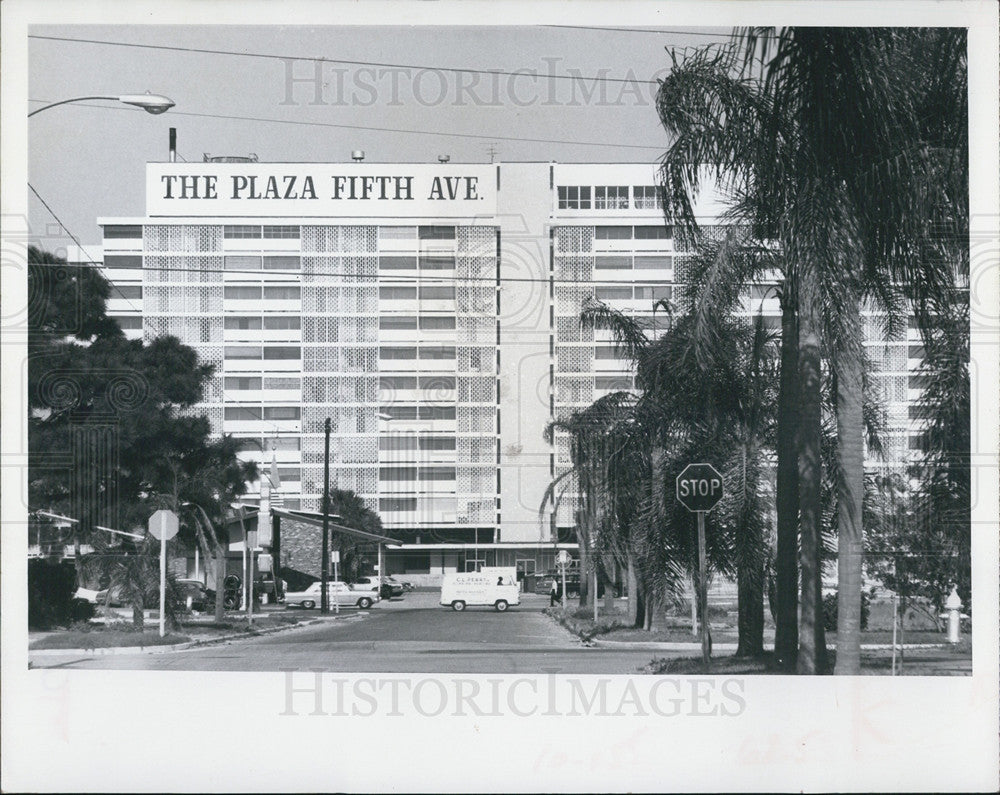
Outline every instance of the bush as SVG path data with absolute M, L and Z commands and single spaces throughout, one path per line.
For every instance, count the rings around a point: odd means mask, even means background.
M 838 593 L 834 592 L 826 595 L 823 599 L 823 607 L 824 627 L 827 632 L 835 632 L 837 628 L 838 610 Z M 868 623 L 870 611 L 870 594 L 866 591 L 862 591 L 861 596 L 861 629 L 865 631 L 868 627 Z

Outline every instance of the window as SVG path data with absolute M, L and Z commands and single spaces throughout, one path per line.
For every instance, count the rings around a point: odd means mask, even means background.
M 632 288 L 628 287 L 596 287 L 595 292 L 596 298 L 600 300 L 631 300 L 633 296 Z
M 277 470 L 279 480 L 284 481 L 301 481 L 301 469 L 297 467 L 278 467 Z
M 262 348 L 258 346 L 225 346 L 224 351 L 224 358 L 229 359 L 262 359 Z
M 416 481 L 417 477 L 417 471 L 416 467 L 389 466 L 387 467 L 380 467 L 379 474 L 380 481 Z
M 600 390 L 627 390 L 632 389 L 633 385 L 631 376 L 595 376 L 595 387 Z
M 418 238 L 421 240 L 454 240 L 456 237 L 456 228 L 453 226 L 420 226 L 418 229 Z
M 417 437 L 410 435 L 393 435 L 391 436 L 381 437 L 379 441 L 379 449 L 385 451 L 409 451 L 417 449 Z
M 634 288 L 634 298 L 648 300 L 671 299 L 672 295 L 672 288 L 669 286 L 638 286 Z
M 390 405 L 380 407 L 381 412 L 388 415 L 394 420 L 413 420 L 417 419 L 417 405 Z
M 106 225 L 102 236 L 106 239 L 142 239 L 142 225 Z
M 268 440 L 265 449 L 269 449 L 277 451 L 295 451 L 300 450 L 300 439 L 297 437 L 281 437 Z
M 406 226 L 382 226 L 378 228 L 378 238 L 384 240 L 411 240 L 416 239 L 417 233 L 416 227 Z
M 455 299 L 455 286 L 421 286 L 419 289 L 419 297 L 422 299 L 437 300 L 446 299 Z
M 228 330 L 256 330 L 262 328 L 262 321 L 260 317 L 238 316 L 230 316 L 224 318 L 224 328 Z
M 908 358 L 913 359 L 921 359 L 925 357 L 926 353 L 925 347 L 922 345 L 908 345 Z
M 224 289 L 224 298 L 229 299 L 250 300 L 257 299 L 261 299 L 263 289 L 259 286 L 226 286 Z
M 266 360 L 288 360 L 301 359 L 301 348 L 297 346 L 269 346 L 263 348 L 263 358 Z
M 223 228 L 223 235 L 224 239 L 252 239 L 261 237 L 261 227 L 248 225 L 225 225 Z
M 426 420 L 454 420 L 456 416 L 456 410 L 454 406 L 421 405 L 418 411 L 419 419 Z
M 295 330 L 300 329 L 301 323 L 300 317 L 282 316 L 276 317 L 263 317 L 263 325 L 264 329 L 279 330 Z
M 419 449 L 436 451 L 447 450 L 456 450 L 456 441 L 454 437 L 420 436 L 419 438 Z
M 142 299 L 142 286 L 132 286 L 124 285 L 114 287 L 109 297 L 112 300 L 119 298 L 126 299 Z
M 112 316 L 122 330 L 142 330 L 142 318 L 139 316 Z
M 434 375 L 432 376 L 421 376 L 419 379 L 419 386 L 421 389 L 434 390 L 452 390 L 456 388 L 456 380 L 455 376 Z
M 384 346 L 379 347 L 379 359 L 392 360 L 417 359 L 417 347 Z
M 274 255 L 263 257 L 263 266 L 264 270 L 301 270 L 301 260 L 299 256 L 283 255 L 280 256 Z
M 421 330 L 448 330 L 456 328 L 456 318 L 452 316 L 422 316 L 419 320 L 419 326 Z
M 423 360 L 431 360 L 454 359 L 456 354 L 455 346 L 425 346 L 419 349 L 419 358 Z
M 444 481 L 456 479 L 456 467 L 434 466 L 419 467 L 419 479 L 423 481 Z
M 632 257 L 625 255 L 605 255 L 603 256 L 596 256 L 594 265 L 595 269 L 632 269 Z
M 595 226 L 595 239 L 611 239 L 615 240 L 632 238 L 632 227 L 628 226 Z
M 260 451 L 264 449 L 259 438 L 253 437 L 238 437 L 234 439 L 237 443 L 237 452 L 254 451 Z
M 268 239 L 300 239 L 300 227 L 296 225 L 263 225 L 263 238 Z
M 262 387 L 262 379 L 259 377 L 230 377 L 226 376 L 224 380 L 224 388 L 228 390 L 260 390 Z
M 595 209 L 627 209 L 629 206 L 629 191 L 628 186 L 597 186 L 595 189 Z
M 417 268 L 417 258 L 414 256 L 388 256 L 384 255 L 379 257 L 379 270 L 412 270 Z
M 417 510 L 417 497 L 399 497 L 397 498 L 381 498 L 379 501 L 379 510 L 382 512 L 409 512 Z
M 255 421 L 260 420 L 261 416 L 259 408 L 254 407 L 244 407 L 225 407 L 224 412 L 224 419 L 228 421 Z M 259 449 L 255 445 L 246 449 Z
M 589 186 L 558 186 L 558 209 L 590 209 L 591 205 L 591 190 Z
M 644 226 L 634 226 L 634 235 L 635 239 L 672 239 L 672 227 L 663 225 L 646 225 Z
M 259 256 L 244 256 L 224 256 L 224 270 L 262 270 L 262 258 Z
M 454 270 L 456 266 L 455 263 L 455 257 L 450 255 L 428 254 L 422 254 L 420 257 L 420 269 L 425 270 Z
M 104 257 L 104 267 L 111 269 L 142 269 L 142 255 L 109 255 Z
M 379 328 L 385 330 L 415 330 L 417 327 L 417 318 L 412 316 L 382 316 L 379 320 Z
M 672 259 L 669 255 L 653 256 L 643 256 L 637 255 L 634 259 L 634 269 L 672 269 Z
M 931 385 L 932 381 L 929 375 L 910 375 L 908 378 L 908 389 L 922 389 Z
M 298 300 L 300 297 L 300 288 L 296 286 L 265 286 L 263 289 L 263 299 L 284 300 Z
M 264 388 L 271 390 L 298 390 L 301 386 L 301 380 L 296 377 L 270 377 L 264 379 Z
M 622 352 L 620 350 L 617 346 L 596 346 L 594 349 L 594 359 L 618 359 L 623 358 Z
M 266 420 L 296 420 L 300 419 L 300 408 L 296 406 L 265 406 L 263 409 L 263 418 Z
M 659 186 L 645 186 L 633 186 L 634 207 L 637 209 L 662 209 L 662 194 Z
M 395 286 L 383 286 L 379 288 L 379 298 L 383 300 L 411 300 L 417 298 L 417 291 L 416 287 Z
M 417 389 L 417 378 L 414 376 L 395 376 L 383 375 L 379 377 L 379 389 Z

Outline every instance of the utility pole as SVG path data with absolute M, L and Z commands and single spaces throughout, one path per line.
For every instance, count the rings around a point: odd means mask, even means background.
M 329 614 L 329 597 L 328 592 L 329 570 L 329 482 L 331 419 L 326 417 L 324 428 L 325 436 L 324 471 L 323 516 L 322 539 L 321 584 L 321 614 Z

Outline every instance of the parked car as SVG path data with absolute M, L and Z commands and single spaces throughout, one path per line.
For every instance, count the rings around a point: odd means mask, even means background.
M 377 576 L 366 576 L 358 578 L 354 586 L 356 590 L 366 590 L 377 591 L 382 599 L 388 600 L 394 597 L 403 597 L 405 590 L 403 585 L 390 576 L 385 577 L 380 580 Z
M 214 609 L 215 601 L 215 592 L 204 585 L 201 581 L 194 579 L 177 579 L 175 583 L 175 606 L 180 609 L 185 609 L 189 608 L 193 611 L 206 612 Z
M 327 583 L 328 595 L 330 605 L 351 606 L 356 606 L 363 609 L 369 608 L 380 599 L 378 593 L 370 592 L 364 588 L 356 589 L 345 583 L 337 581 Z M 308 610 L 321 605 L 322 587 L 321 582 L 315 582 L 301 591 L 290 591 L 285 594 L 285 607 L 298 606 Z

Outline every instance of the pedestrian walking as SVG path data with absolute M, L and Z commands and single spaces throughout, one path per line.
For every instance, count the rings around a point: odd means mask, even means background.
M 550 607 L 556 605 L 558 600 L 559 594 L 559 587 L 555 579 L 553 579 L 550 590 Z

